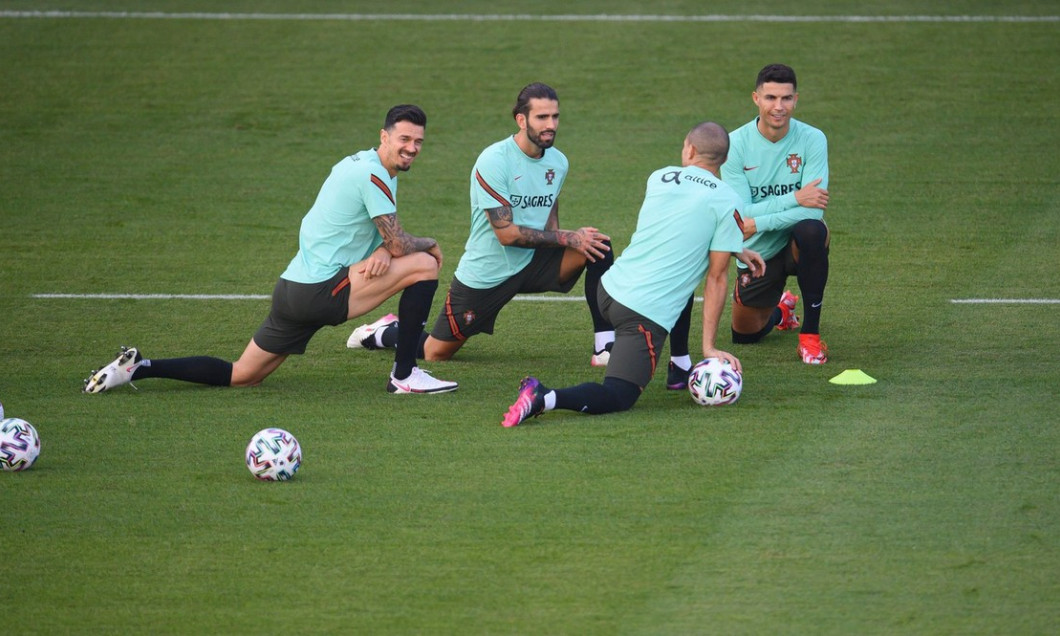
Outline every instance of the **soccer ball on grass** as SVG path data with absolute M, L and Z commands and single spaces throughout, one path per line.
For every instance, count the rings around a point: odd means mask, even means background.
M 0 469 L 7 471 L 22 471 L 31 467 L 39 456 L 41 443 L 39 435 L 34 427 L 27 421 L 17 418 L 0 419 Z
M 730 404 L 736 402 L 742 391 L 742 374 L 731 366 L 729 362 L 718 358 L 707 358 L 694 365 L 689 374 L 688 386 L 692 399 L 698 404 L 705 406 L 714 406 Z
M 302 453 L 298 440 L 290 433 L 280 428 L 267 428 L 256 433 L 248 444 L 245 455 L 248 468 L 257 479 L 267 481 L 284 481 L 292 479 L 300 466 L 302 459 Z

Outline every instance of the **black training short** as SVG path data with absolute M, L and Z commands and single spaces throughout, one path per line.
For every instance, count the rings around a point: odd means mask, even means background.
M 614 300 L 601 282 L 598 293 L 598 302 L 601 313 L 614 326 L 615 338 L 604 377 L 621 379 L 635 384 L 643 390 L 651 380 L 658 365 L 660 352 L 669 332 L 666 329 L 642 315 Z
M 467 286 L 454 277 L 446 296 L 444 305 L 431 331 L 431 336 L 439 340 L 451 342 L 464 340 L 479 333 L 493 334 L 496 319 L 501 309 L 520 293 L 558 292 L 568 293 L 580 277 L 580 273 L 563 282 L 559 281 L 560 270 L 566 247 L 551 248 L 537 248 L 531 261 L 519 272 L 493 288 L 477 289 Z
M 311 338 L 322 326 L 343 324 L 348 319 L 350 287 L 348 277 L 349 267 L 344 267 L 328 281 L 308 284 L 292 282 L 280 277 L 273 290 L 271 311 L 253 337 L 254 342 L 265 351 L 276 354 L 303 354 Z
M 796 274 L 796 264 L 790 244 L 766 262 L 766 273 L 760 278 L 753 278 L 748 269 L 739 269 L 733 292 L 733 302 L 738 305 L 757 308 L 773 307 L 778 304 L 786 286 L 788 277 Z

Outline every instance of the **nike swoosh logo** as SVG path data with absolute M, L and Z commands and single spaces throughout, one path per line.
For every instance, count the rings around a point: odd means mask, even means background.
M 821 307 L 822 303 L 820 302 L 816 303 L 811 304 L 812 309 L 813 308 L 817 308 Z
M 744 166 L 743 169 L 746 173 L 746 171 L 751 171 L 757 169 L 758 166 L 753 166 L 747 167 L 749 166 Z
M 523 176 L 521 175 L 517 176 L 516 175 L 513 179 L 513 181 L 517 181 L 518 180 Z

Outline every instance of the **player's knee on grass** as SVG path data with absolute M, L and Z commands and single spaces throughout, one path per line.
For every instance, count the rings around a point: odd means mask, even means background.
M 760 341 L 772 330 L 774 325 L 771 323 L 759 331 L 751 334 L 744 334 L 732 329 L 732 342 L 735 344 L 752 344 Z

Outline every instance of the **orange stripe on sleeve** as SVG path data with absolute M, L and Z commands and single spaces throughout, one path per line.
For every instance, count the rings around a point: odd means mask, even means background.
M 396 201 L 388 185 L 380 178 L 373 174 L 371 177 L 371 183 L 378 187 L 390 201 L 394 205 L 396 206 Z
M 480 173 L 476 169 L 475 176 L 476 180 L 483 189 L 493 198 L 499 202 L 503 206 L 511 207 L 510 201 L 508 201 L 491 187 L 487 183 Z

